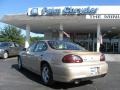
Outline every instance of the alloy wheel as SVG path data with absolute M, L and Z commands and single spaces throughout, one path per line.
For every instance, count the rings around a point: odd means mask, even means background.
M 44 64 L 42 67 L 41 75 L 43 83 L 43 84 L 48 85 L 52 85 L 53 83 L 53 77 L 51 69 L 47 64 Z
M 48 67 L 44 67 L 42 71 L 43 82 L 44 81 L 46 83 L 48 83 L 49 79 L 49 71 Z
M 4 52 L 3 57 L 4 59 L 8 58 L 8 53 L 6 52 Z

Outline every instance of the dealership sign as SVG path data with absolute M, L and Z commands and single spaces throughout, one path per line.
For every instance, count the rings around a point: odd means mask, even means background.
M 103 14 L 99 15 L 101 14 L 98 14 L 94 15 L 86 15 L 86 19 L 120 19 L 120 14 Z
M 91 15 L 96 14 L 96 13 L 98 9 L 98 8 L 84 7 L 46 7 L 44 8 L 30 8 L 28 9 L 28 13 L 27 14 L 31 16 L 38 16 L 36 15 L 44 16 L 48 16 L 63 15 Z

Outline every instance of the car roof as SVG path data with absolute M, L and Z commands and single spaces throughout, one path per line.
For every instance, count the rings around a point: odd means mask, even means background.
M 60 41 L 69 42 L 71 41 L 61 40 L 39 40 L 42 41 L 46 41 L 44 42 L 51 41 Z M 39 42 L 38 40 L 37 42 Z

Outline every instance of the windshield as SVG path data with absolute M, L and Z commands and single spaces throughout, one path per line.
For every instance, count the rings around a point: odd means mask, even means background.
M 4 47 L 9 46 L 9 43 L 6 43 L 0 42 L 0 47 Z
M 48 41 L 49 46 L 53 49 L 60 50 L 77 50 L 86 51 L 86 49 L 74 43 L 62 41 Z

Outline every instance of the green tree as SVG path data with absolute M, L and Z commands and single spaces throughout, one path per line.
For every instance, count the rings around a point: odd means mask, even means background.
M 16 42 L 20 44 L 24 44 L 24 39 L 22 33 L 21 35 L 21 30 L 15 27 L 10 25 L 8 25 L 4 26 L 2 29 L 1 27 L 0 36 L 0 41 L 9 41 Z

